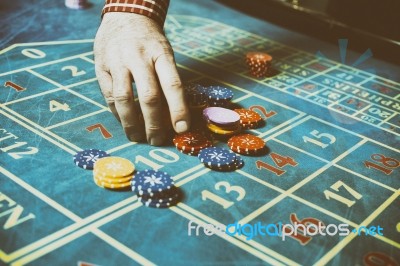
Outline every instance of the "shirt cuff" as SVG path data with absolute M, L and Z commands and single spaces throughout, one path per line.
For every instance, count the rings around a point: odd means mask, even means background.
M 153 19 L 162 27 L 165 21 L 169 4 L 169 0 L 106 0 L 102 12 L 102 17 L 105 13 L 112 12 L 126 12 L 139 14 L 144 15 Z

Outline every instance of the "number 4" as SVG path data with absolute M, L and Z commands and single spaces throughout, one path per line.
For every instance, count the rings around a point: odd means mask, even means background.
M 276 153 L 271 153 L 270 156 L 273 161 L 277 167 L 275 167 L 267 163 L 260 160 L 259 159 L 256 163 L 257 168 L 261 170 L 263 168 L 267 170 L 272 172 L 278 176 L 280 176 L 286 172 L 286 171 L 280 169 L 287 165 L 293 166 L 293 167 L 298 165 L 298 163 L 292 158 L 288 156 L 286 156 L 286 157 Z
M 70 109 L 68 104 L 64 103 L 63 104 L 57 101 L 53 100 L 52 99 L 49 103 L 49 108 L 51 112 L 55 112 L 60 110 L 65 111 L 67 111 L 72 110 Z

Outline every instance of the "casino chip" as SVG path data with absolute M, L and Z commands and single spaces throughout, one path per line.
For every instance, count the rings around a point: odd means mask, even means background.
M 208 105 L 210 106 L 221 107 L 225 107 L 225 108 L 229 106 L 232 99 L 234 95 L 232 90 L 224 87 L 218 86 L 211 86 L 206 88 L 207 89 Z
M 269 73 L 271 68 L 272 57 L 268 54 L 260 52 L 250 52 L 246 54 L 246 62 L 249 68 L 250 72 L 250 74 L 258 78 L 266 77 Z
M 237 153 L 245 155 L 256 155 L 260 154 L 265 151 L 266 148 L 264 140 L 256 136 L 249 134 L 239 134 L 241 135 L 237 135 L 230 138 L 227 143 L 231 150 Z
M 168 173 L 160 171 L 154 170 L 143 170 L 145 171 L 140 171 L 136 173 L 134 178 L 131 182 L 132 191 L 136 192 L 140 195 L 147 195 L 152 193 L 163 192 L 163 191 L 171 188 L 174 184 L 172 177 Z
M 178 150 L 183 153 L 190 155 L 197 155 L 200 150 L 205 148 L 208 147 L 212 146 L 212 144 L 210 140 L 202 134 L 197 132 L 187 132 L 174 136 L 176 137 L 172 140 Z
M 76 154 L 73 156 L 73 160 L 76 165 L 84 169 L 92 170 L 94 165 L 98 159 L 99 160 L 101 158 L 111 156 L 106 152 L 101 150 L 95 149 L 89 149 L 81 151 L 80 151 Z
M 130 187 L 131 182 L 135 168 L 134 164 L 128 160 L 124 158 L 118 157 L 105 157 L 100 159 L 94 164 L 93 173 L 93 177 L 95 184 L 101 187 L 109 189 L 126 189 Z
M 118 157 L 105 157 L 98 160 L 97 161 L 94 165 L 93 169 L 95 174 L 101 176 L 105 178 L 121 178 L 126 177 L 133 174 L 135 167 L 133 163 L 128 160 L 124 158 Z
M 240 127 L 232 128 L 228 128 L 220 127 L 216 125 L 212 124 L 208 123 L 210 124 L 207 124 L 207 128 L 212 132 L 216 134 L 228 136 L 233 135 L 239 133 L 240 129 Z
M 138 197 L 138 200 L 142 202 L 145 206 L 149 207 L 158 208 L 167 208 L 175 205 L 179 202 L 182 197 L 181 191 L 175 186 L 172 177 L 168 173 L 154 170 L 144 170 L 136 173 L 135 177 L 131 182 L 131 187 L 132 191 L 136 193 Z
M 244 163 L 240 157 L 234 153 L 226 149 L 218 147 L 209 147 L 211 148 L 206 148 L 200 151 L 198 157 L 203 164 L 207 167 L 213 170 L 220 171 L 233 171 L 242 167 Z
M 205 106 L 207 102 L 207 89 L 204 87 L 198 84 L 193 83 L 189 83 L 182 86 L 184 87 L 185 95 L 187 99 L 190 106 L 193 107 L 198 107 Z
M 94 176 L 94 180 L 95 184 L 103 188 L 112 189 L 126 189 L 130 187 L 130 179 L 128 182 L 122 183 L 117 182 L 113 183 L 111 183 L 103 181 L 100 180 L 95 177 Z
M 240 116 L 235 112 L 229 109 L 220 107 L 208 107 L 203 110 L 203 117 L 207 122 L 207 128 L 212 132 L 219 135 L 229 136 L 230 135 L 236 134 L 241 130 L 240 121 Z
M 234 111 L 231 110 L 226 108 L 216 107 L 208 107 L 203 110 L 203 116 L 207 121 L 219 126 L 237 126 L 239 123 L 240 119 L 240 115 Z
M 253 129 L 261 126 L 264 121 L 262 117 L 256 112 L 251 110 L 245 109 L 234 109 L 235 112 L 239 114 L 240 118 L 240 123 L 243 128 L 248 129 Z

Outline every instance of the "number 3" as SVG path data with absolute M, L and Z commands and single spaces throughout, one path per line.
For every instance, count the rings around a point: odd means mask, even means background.
M 232 191 L 237 193 L 238 195 L 236 199 L 236 201 L 240 201 L 245 198 L 246 193 L 244 189 L 242 187 L 238 186 L 231 186 L 228 182 L 224 181 L 223 181 L 216 183 L 214 187 L 216 190 L 220 190 L 221 187 L 225 188 L 224 190 L 226 194 L 230 194 Z M 202 200 L 206 200 L 209 199 L 213 201 L 221 206 L 225 209 L 229 208 L 230 207 L 234 204 L 234 202 L 226 200 L 223 198 L 207 190 L 203 190 L 202 193 Z

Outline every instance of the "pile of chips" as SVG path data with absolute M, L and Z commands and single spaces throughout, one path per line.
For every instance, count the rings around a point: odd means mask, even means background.
M 252 129 L 257 128 L 263 125 L 264 121 L 262 117 L 256 112 L 251 110 L 245 109 L 235 109 L 234 111 L 239 114 L 240 118 L 240 124 L 242 128 L 247 129 Z
M 174 136 L 176 137 L 172 140 L 177 149 L 181 152 L 188 155 L 196 155 L 203 149 L 212 146 L 212 142 L 203 134 L 198 132 L 189 132 L 181 134 Z
M 244 155 L 259 155 L 263 154 L 266 150 L 266 148 L 264 140 L 256 136 L 249 134 L 239 134 L 241 135 L 236 135 L 230 138 L 227 143 L 231 150 L 237 153 Z
M 131 187 L 132 191 L 136 193 L 139 199 L 144 205 L 148 207 L 161 208 L 167 208 L 175 205 L 179 202 L 181 198 L 181 194 L 178 189 L 174 186 L 174 182 L 172 178 L 168 173 L 160 171 L 150 169 L 150 170 L 139 171 L 135 174 L 135 178 L 131 182 Z
M 226 149 L 218 147 L 210 147 L 201 150 L 198 155 L 198 157 L 203 164 L 207 167 L 213 170 L 220 171 L 233 171 L 239 169 L 243 167 L 244 163 L 243 159 L 238 155 Z
M 208 107 L 203 110 L 203 117 L 207 122 L 207 126 L 210 131 L 216 134 L 230 136 L 228 135 L 233 135 L 239 133 L 241 129 L 240 122 L 240 115 L 236 112 L 229 109 L 224 108 L 220 107 Z
M 208 105 L 210 106 L 221 107 L 229 107 L 229 106 L 234 95 L 232 90 L 224 87 L 218 86 L 211 86 L 207 88 Z
M 88 7 L 89 5 L 88 1 L 86 0 L 65 0 L 65 6 L 71 9 L 84 9 Z
M 93 170 L 93 167 L 97 160 L 101 158 L 111 156 L 106 152 L 101 150 L 95 149 L 89 149 L 81 151 L 80 151 L 72 157 L 75 164 L 76 165 L 84 169 L 91 170 Z
M 268 76 L 269 73 L 271 68 L 272 58 L 269 54 L 260 52 L 250 52 L 246 54 L 246 62 L 248 66 L 251 75 L 256 76 L 254 77 L 260 78 Z
M 94 182 L 99 186 L 104 188 L 116 190 L 122 190 L 126 189 L 130 187 L 131 180 L 133 179 L 133 175 L 135 168 L 134 164 L 128 160 L 124 158 L 118 157 L 111 157 L 105 157 L 100 159 L 94 164 L 93 173 Z

